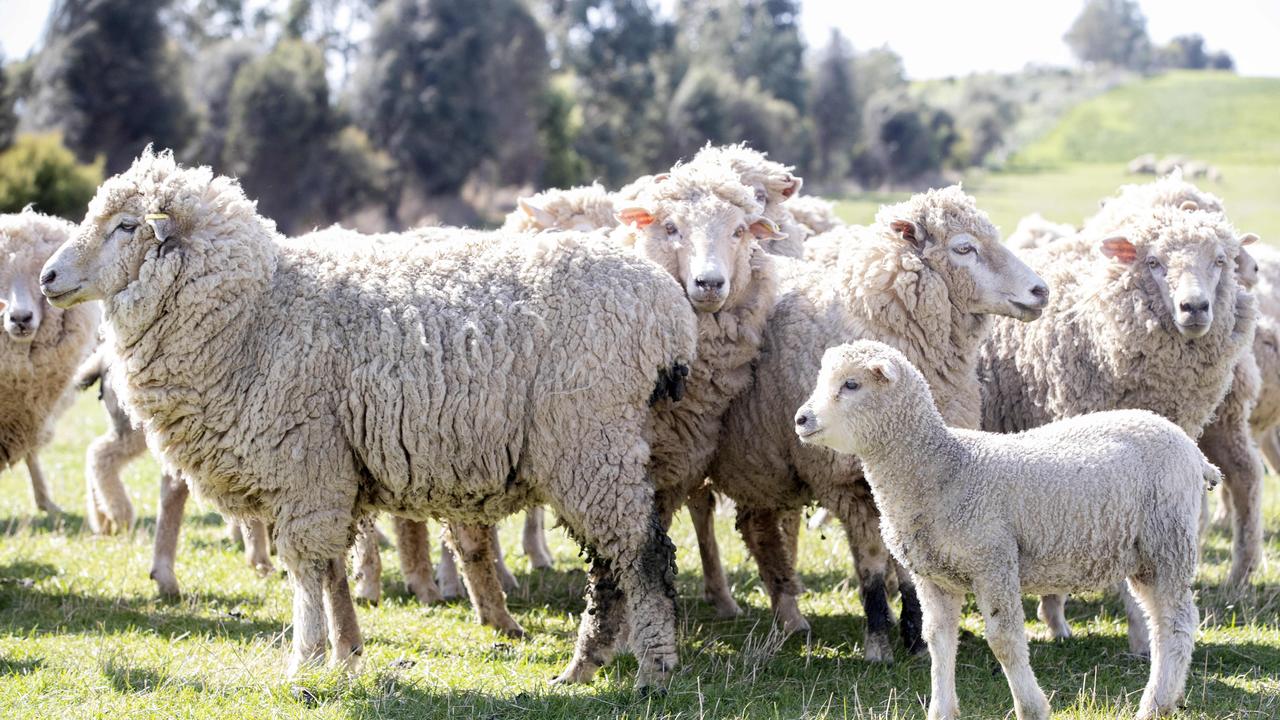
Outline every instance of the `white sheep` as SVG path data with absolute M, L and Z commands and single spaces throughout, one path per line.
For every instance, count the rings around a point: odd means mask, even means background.
M 62 512 L 52 498 L 38 458 L 38 451 L 52 438 L 55 420 L 71 404 L 71 385 L 77 366 L 94 347 L 98 314 L 96 307 L 86 306 L 67 311 L 49 305 L 39 293 L 40 267 L 74 231 L 74 224 L 27 209 L 19 213 L 0 215 L 0 361 L 0 471 L 23 459 L 30 475 L 33 498 L 38 509 L 53 516 Z
M 1182 429 L 1152 412 L 1137 410 L 1101 412 L 1058 421 L 1013 436 L 948 427 L 933 401 L 927 381 L 902 353 L 878 342 L 860 342 L 827 350 L 812 395 L 795 417 L 795 431 L 803 441 L 858 456 L 881 513 L 885 539 L 894 556 L 910 570 L 920 594 L 932 667 L 931 720 L 948 720 L 959 716 L 954 674 L 959 623 L 966 594 L 973 592 L 986 625 L 986 639 L 1009 681 L 1018 720 L 1048 720 L 1051 710 L 1030 666 L 1021 593 L 1054 593 L 1105 588 L 1126 579 L 1145 610 L 1154 645 L 1150 677 L 1138 708 L 1139 719 L 1175 712 L 1182 699 L 1199 619 L 1192 589 L 1198 561 L 1198 524 L 1205 487 L 1214 485 L 1220 476 Z
M 1118 234 L 1081 234 L 1026 253 L 1023 257 L 1054 286 L 1054 297 L 1040 322 L 1027 324 L 998 321 L 983 350 L 979 373 L 983 380 L 983 430 L 1013 433 L 1084 413 L 1127 408 L 1149 409 L 1173 421 L 1191 436 L 1198 437 L 1222 401 L 1233 378 L 1233 370 L 1253 340 L 1254 298 L 1237 286 L 1234 268 L 1241 244 L 1223 215 L 1156 205 L 1132 217 Z M 1069 637 L 1060 596 L 1043 597 L 1039 614 L 1056 637 Z M 1145 624 L 1138 609 L 1127 595 L 1131 651 L 1146 652 Z
M 975 370 L 978 349 L 990 325 L 989 313 L 1033 319 L 1048 297 L 1042 280 L 1001 244 L 998 233 L 987 217 L 957 185 L 916 195 L 903 203 L 882 207 L 874 224 L 866 228 L 848 227 L 836 259 L 830 266 L 779 258 L 780 298 L 766 329 L 753 385 L 731 404 L 711 475 L 714 487 L 736 502 L 745 543 L 756 559 L 781 627 L 788 632 L 809 628 L 798 608 L 795 562 L 779 529 L 778 511 L 798 511 L 814 499 L 842 520 L 850 539 L 868 626 L 863 651 L 870 661 L 891 661 L 893 648 L 888 635 L 892 622 L 886 591 L 897 573 L 880 538 L 878 514 L 855 459 L 800 445 L 791 426 L 795 408 L 807 397 L 824 349 L 830 342 L 874 338 L 902 347 L 927 373 L 950 423 L 976 428 L 981 404 Z M 901 631 L 909 649 L 921 650 L 918 606 L 908 578 L 903 574 Z
M 531 196 L 517 199 L 517 208 L 507 215 L 502 229 L 506 231 L 523 232 L 553 229 L 587 231 L 610 228 L 616 225 L 614 199 L 606 189 L 598 183 L 564 189 L 550 189 Z
M 108 345 L 123 405 L 143 422 L 149 444 L 224 513 L 272 522 L 276 548 L 294 587 L 292 671 L 323 658 L 331 624 L 335 663 L 355 665 L 363 647 L 342 560 L 362 516 L 379 511 L 415 517 L 442 516 L 466 523 L 491 523 L 533 503 L 547 501 L 594 558 L 586 626 L 602 594 L 625 600 L 641 687 L 663 681 L 676 663 L 672 548 L 658 522 L 652 484 L 646 476 L 652 422 L 650 404 L 678 392 L 696 341 L 694 318 L 678 287 L 662 269 L 595 237 L 567 234 L 545 235 L 541 243 L 450 229 L 456 240 L 307 249 L 283 241 L 235 181 L 203 168 L 179 168 L 170 154 L 146 150 L 127 171 L 103 183 L 78 231 L 44 266 L 41 290 L 59 307 L 102 299 Z M 460 549 L 464 564 L 486 556 L 488 539 Z
M 771 254 L 800 258 L 804 253 L 804 243 L 813 232 L 799 224 L 784 204 L 799 191 L 803 184 L 802 178 L 793 174 L 793 168 L 768 159 L 766 154 L 742 144 L 715 146 L 708 144 L 696 154 L 688 164 L 695 165 L 720 166 L 738 175 L 740 181 L 754 192 L 755 200 L 764 207 L 764 216 L 778 225 L 781 230 L 781 237 L 761 242 L 762 247 Z
M 1005 238 L 1005 242 L 1009 247 L 1020 250 L 1040 247 L 1060 238 L 1071 236 L 1077 232 L 1076 228 L 1068 224 L 1056 223 L 1048 220 L 1038 213 L 1034 213 L 1020 219 L 1014 231 Z
M 794 219 L 807 230 L 808 236 L 814 236 L 834 230 L 845 225 L 836 213 L 834 203 L 817 196 L 794 194 L 786 202 L 785 209 L 790 212 Z

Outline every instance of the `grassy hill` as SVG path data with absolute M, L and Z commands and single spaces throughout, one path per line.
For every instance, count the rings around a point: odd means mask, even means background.
M 1081 103 L 1071 111 L 1044 137 L 1021 150 L 1004 173 L 975 172 L 966 177 L 965 186 L 1005 233 L 1011 232 L 1020 218 L 1035 211 L 1053 220 L 1078 224 L 1096 210 L 1099 200 L 1112 195 L 1121 184 L 1149 181 L 1152 176 L 1131 176 L 1124 173 L 1127 161 L 1142 153 L 1182 154 L 1218 165 L 1224 175 L 1221 183 L 1200 181 L 1204 188 L 1223 197 L 1233 223 L 1242 230 L 1259 233 L 1265 241 L 1280 244 L 1280 79 L 1240 77 L 1221 72 L 1175 72 L 1134 82 Z M 868 223 L 879 204 L 905 198 L 908 193 L 868 193 L 848 198 L 839 204 L 839 212 L 850 222 Z

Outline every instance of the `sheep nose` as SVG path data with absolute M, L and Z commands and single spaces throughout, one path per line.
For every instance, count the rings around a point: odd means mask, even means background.
M 1194 315 L 1206 313 L 1209 309 L 1210 305 L 1208 301 L 1203 299 L 1196 301 L 1184 301 L 1179 304 L 1179 309 L 1183 312 Z
M 813 421 L 812 415 L 806 410 L 800 410 L 795 417 L 795 423 L 797 427 L 802 428 L 809 426 Z
M 700 289 L 706 291 L 717 291 L 723 289 L 725 282 L 723 275 L 713 274 L 704 274 L 696 277 L 694 281 L 696 286 Z
M 42 274 L 40 278 L 40 283 L 43 285 L 47 285 L 55 281 L 57 276 L 56 270 L 52 269 L 49 269 Z
M 1038 284 L 1031 289 L 1030 294 L 1040 300 L 1044 301 L 1048 299 L 1049 295 L 1049 290 L 1045 284 Z
M 34 316 L 33 312 L 29 310 L 21 311 L 15 310 L 9 312 L 8 317 L 9 321 L 16 326 L 23 327 L 30 324 Z

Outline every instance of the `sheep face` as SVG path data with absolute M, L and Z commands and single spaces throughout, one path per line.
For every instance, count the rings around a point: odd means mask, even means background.
M 802 443 L 822 446 L 845 454 L 865 454 L 883 432 L 884 419 L 900 416 L 891 409 L 911 395 L 898 386 L 912 381 L 909 361 L 897 351 L 878 342 L 860 341 L 827 349 L 812 395 L 795 415 L 795 430 Z
M 17 343 L 29 343 L 34 339 L 50 313 L 55 311 L 47 305 L 39 290 L 41 267 L 58 246 L 66 239 L 72 226 L 67 222 L 28 210 L 18 214 L 0 216 L 0 321 L 7 336 Z
M 53 305 L 66 308 L 83 302 L 111 297 L 123 290 L 130 282 L 138 279 L 140 269 L 149 254 L 157 252 L 160 241 L 153 226 L 148 224 L 148 216 L 141 197 L 135 195 L 116 203 L 107 213 L 87 216 L 74 237 L 65 243 L 45 265 L 40 278 L 41 290 Z M 167 221 L 167 218 L 155 217 L 150 222 Z

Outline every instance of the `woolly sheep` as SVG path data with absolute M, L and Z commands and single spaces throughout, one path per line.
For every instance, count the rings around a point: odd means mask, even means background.
M 1198 437 L 1229 389 L 1235 366 L 1252 341 L 1255 320 L 1253 298 L 1238 287 L 1233 270 L 1240 245 L 1231 226 L 1221 214 L 1156 206 L 1129 220 L 1121 235 L 1084 233 L 1023 255 L 1055 288 L 1054 298 L 1039 322 L 1027 325 L 999 320 L 982 351 L 979 372 L 983 380 L 983 430 L 1017 432 L 1083 413 L 1126 408 L 1147 409 L 1166 417 L 1192 436 Z M 1069 637 L 1060 596 L 1044 597 L 1039 614 L 1056 637 Z M 1127 598 L 1131 650 L 1145 651 L 1145 624 L 1137 607 Z
M 105 309 L 106 343 L 123 376 L 114 385 L 124 405 L 143 422 L 150 443 L 224 513 L 273 522 L 276 548 L 294 587 L 292 671 L 323 658 L 330 621 L 336 663 L 353 666 L 363 649 L 342 561 L 360 518 L 373 511 L 487 524 L 538 501 L 548 501 L 594 557 L 593 581 L 625 596 L 640 687 L 662 681 L 675 663 L 672 547 L 657 522 L 653 488 L 646 478 L 651 401 L 679 392 L 684 364 L 694 353 L 695 324 L 678 288 L 660 268 L 588 235 L 549 235 L 537 244 L 458 230 L 451 241 L 305 249 L 282 241 L 233 179 L 215 176 L 209 168 L 179 168 L 170 154 L 146 150 L 128 170 L 102 184 L 79 230 L 44 267 L 41 290 L 59 307 L 101 298 Z
M 38 458 L 39 449 L 51 439 L 55 420 L 71 403 L 71 385 L 76 368 L 96 343 L 97 308 L 86 306 L 65 311 L 48 305 L 39 294 L 40 267 L 74 231 L 74 224 L 28 209 L 19 213 L 0 215 L 0 357 L 0 471 L 23 459 L 29 472 L 35 504 L 40 511 L 56 515 L 62 511 L 52 498 Z
M 917 580 L 932 663 L 931 719 L 948 720 L 959 715 L 954 675 L 960 616 L 967 593 L 974 593 L 985 622 L 987 641 L 1006 674 L 1019 720 L 1048 720 L 1051 710 L 1030 666 L 1021 593 L 1102 589 L 1126 579 L 1144 607 L 1155 646 L 1150 677 L 1139 706 L 1139 719 L 1175 712 L 1182 699 L 1199 619 L 1192 588 L 1198 561 L 1198 526 L 1204 489 L 1215 485 L 1219 474 L 1180 428 L 1154 413 L 1138 410 L 1101 412 L 1063 420 L 1015 435 L 949 428 L 933 402 L 928 382 L 902 353 L 878 342 L 860 342 L 827 350 L 811 397 L 795 416 L 795 430 L 804 442 L 858 455 L 880 511 L 886 544 Z
M 1078 231 L 1072 226 L 1067 224 L 1055 223 L 1048 220 L 1038 213 L 1034 213 L 1020 219 L 1013 233 L 1006 237 L 1005 242 L 1009 247 L 1020 250 L 1040 247 L 1055 240 L 1073 235 Z
M 846 225 L 837 215 L 833 203 L 817 196 L 794 194 L 786 203 L 785 209 L 790 212 L 796 221 L 805 228 L 809 237 L 828 232 Z
M 902 347 L 928 373 L 949 423 L 976 428 L 980 409 L 975 369 L 977 350 L 990 324 L 988 313 L 1033 319 L 1048 296 L 1042 280 L 1004 247 L 988 218 L 957 185 L 916 195 L 903 203 L 882 207 L 873 226 L 841 230 L 850 236 L 831 267 L 779 258 L 780 292 L 756 367 L 756 383 L 731 404 L 711 475 L 714 487 L 737 503 L 739 529 L 758 564 L 780 625 L 788 632 L 809 628 L 796 603 L 799 585 L 777 523 L 777 511 L 798 510 L 814 499 L 842 520 L 849 538 L 868 624 L 864 652 L 871 661 L 891 661 L 890 614 L 886 589 L 896 572 L 880 538 L 878 515 L 855 459 L 800 445 L 791 426 L 794 410 L 807 397 L 826 345 L 870 337 Z M 919 611 L 909 579 L 901 573 L 903 610 L 901 630 L 910 650 L 920 650 Z
M 506 231 L 522 232 L 552 229 L 587 231 L 610 228 L 616 225 L 613 197 L 599 183 L 565 189 L 551 189 L 517 201 L 518 207 L 507 215 L 502 229 Z
M 792 257 L 803 257 L 805 241 L 811 233 L 798 223 L 784 204 L 800 190 L 804 180 L 792 173 L 793 168 L 768 159 L 766 154 L 742 144 L 715 146 L 709 144 L 698 152 L 689 163 L 693 165 L 719 166 L 737 174 L 742 184 L 753 190 L 755 200 L 764 207 L 764 216 L 778 225 L 784 236 L 761 242 L 762 247 L 771 254 Z

